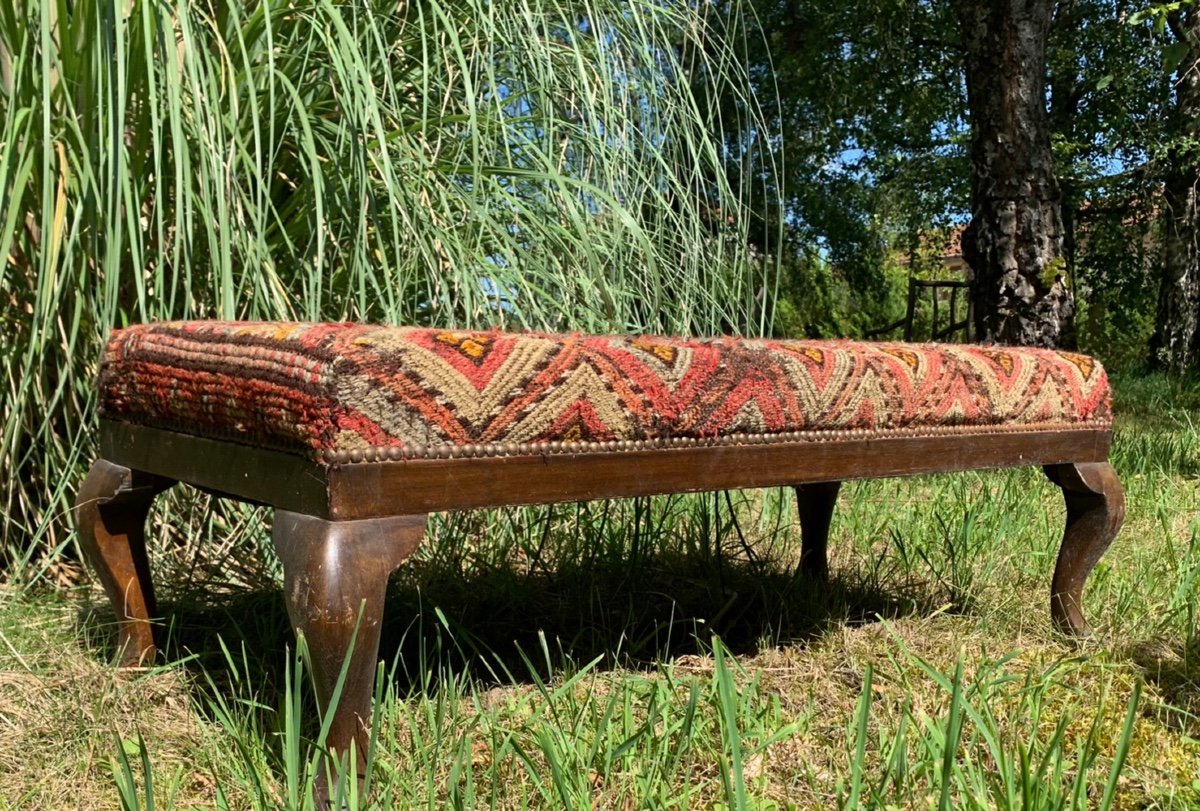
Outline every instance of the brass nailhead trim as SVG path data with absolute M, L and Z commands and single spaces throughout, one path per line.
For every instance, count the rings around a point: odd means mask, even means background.
M 1111 431 L 1112 421 L 1097 421 L 1088 423 L 1045 423 L 1022 425 L 971 426 L 937 426 L 903 429 L 848 429 L 782 432 L 774 434 L 733 434 L 722 437 L 686 437 L 571 443 L 558 440 L 534 443 L 485 443 L 456 446 L 441 445 L 405 448 L 394 447 L 345 450 L 323 450 L 318 452 L 317 461 L 331 465 L 337 465 L 406 460 L 511 457 L 521 457 L 564 454 L 589 454 L 640 451 L 675 448 L 802 444 L 851 440 L 932 437 L 952 435 L 965 436 L 1010 433 L 1033 433 L 1075 430 Z

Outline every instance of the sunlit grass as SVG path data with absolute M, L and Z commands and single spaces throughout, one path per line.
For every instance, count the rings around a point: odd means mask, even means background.
M 1089 581 L 1084 605 L 1097 634 L 1079 645 L 1060 638 L 1048 620 L 1047 591 L 1065 515 L 1060 492 L 1033 469 L 850 483 L 843 488 L 831 534 L 833 582 L 823 588 L 794 574 L 799 552 L 793 498 L 786 489 L 442 516 L 414 563 L 401 569 L 389 593 L 371 775 L 374 808 L 1101 808 L 1191 808 L 1200 802 L 1200 680 L 1197 611 L 1200 606 L 1200 482 L 1187 461 L 1200 452 L 1200 437 L 1187 412 L 1164 399 L 1195 394 L 1172 383 L 1122 380 L 1120 394 L 1133 418 L 1119 421 L 1113 458 L 1127 487 L 1127 526 Z M 0 794 L 12 807 L 118 808 L 120 791 L 145 808 L 147 762 L 156 807 L 305 808 L 319 759 L 319 727 L 268 555 L 257 557 L 256 525 L 229 512 L 240 567 L 202 566 L 202 542 L 170 534 L 154 541 L 154 568 L 163 584 L 167 661 L 160 669 L 119 679 L 103 659 L 111 645 L 110 610 L 97 588 L 72 597 L 11 593 L 0 609 L 0 700 Z M 1152 430 L 1137 415 L 1157 402 Z

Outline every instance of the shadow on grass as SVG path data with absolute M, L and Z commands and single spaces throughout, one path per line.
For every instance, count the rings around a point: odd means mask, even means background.
M 1166 726 L 1178 729 L 1191 737 L 1200 736 L 1200 637 L 1195 637 L 1187 644 L 1156 642 L 1132 645 L 1129 651 L 1129 657 L 1143 672 L 1145 680 L 1157 687 L 1161 700 L 1158 704 L 1158 720 Z
M 895 618 L 927 608 L 925 599 L 835 576 L 825 584 L 762 564 L 696 555 L 663 555 L 642 556 L 637 562 L 600 560 L 546 571 L 523 571 L 511 564 L 465 574 L 427 562 L 414 562 L 393 579 L 389 591 L 380 655 L 386 663 L 396 661 L 396 686 L 402 695 L 411 690 L 435 688 L 442 674 L 463 674 L 486 686 L 533 681 L 522 655 L 544 664 L 543 638 L 555 670 L 601 658 L 600 666 L 649 667 L 660 660 L 707 651 L 715 633 L 734 654 L 754 654 L 762 644 L 807 644 L 837 625 L 867 623 L 879 617 Z M 286 653 L 294 644 L 281 591 L 274 590 L 161 601 L 163 651 L 168 661 L 187 659 L 186 666 L 202 686 L 209 678 L 223 693 L 235 679 L 249 680 L 267 706 L 274 705 L 283 687 Z M 112 650 L 113 634 L 98 628 L 112 619 L 106 606 L 96 606 L 81 619 L 94 645 Z M 244 673 L 232 673 L 221 643 L 233 653 Z

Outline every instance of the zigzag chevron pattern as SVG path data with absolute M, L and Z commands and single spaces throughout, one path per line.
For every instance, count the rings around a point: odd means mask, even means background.
M 1087 356 L 1024 348 L 833 341 L 787 341 L 486 332 L 343 324 L 194 321 L 141 325 L 112 333 L 100 374 L 101 412 L 106 418 L 319 456 L 322 452 L 401 448 L 418 455 L 434 448 L 557 442 L 568 448 L 578 443 L 767 435 L 846 430 L 886 433 L 921 429 L 964 430 L 1007 426 L 1104 428 L 1110 423 L 1110 392 L 1104 368 Z

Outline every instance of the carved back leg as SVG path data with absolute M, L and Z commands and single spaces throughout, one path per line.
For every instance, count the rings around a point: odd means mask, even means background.
M 115 610 L 118 622 L 117 663 L 124 668 L 143 665 L 154 657 L 156 650 L 151 623 L 156 609 L 146 550 L 145 525 L 147 514 L 155 496 L 172 485 L 174 481 L 121 467 L 101 459 L 93 464 L 78 493 L 74 509 L 79 545 L 98 575 Z
M 1051 589 L 1051 616 L 1054 623 L 1064 633 L 1074 636 L 1086 636 L 1090 630 L 1082 611 L 1082 591 L 1087 578 L 1118 532 L 1124 520 L 1125 502 L 1123 487 L 1111 464 L 1097 463 L 1052 465 L 1044 468 L 1046 476 L 1063 490 L 1067 509 L 1066 526 Z
M 823 582 L 828 579 L 827 545 L 829 529 L 841 481 L 811 483 L 795 486 L 796 491 L 802 543 L 800 571 L 806 575 Z
M 349 521 L 330 521 L 277 509 L 273 527 L 273 540 L 284 569 L 286 602 L 294 631 L 304 635 L 310 653 L 318 704 L 325 713 L 349 653 L 349 663 L 326 743 L 336 758 L 345 757 L 353 740 L 356 752 L 355 774 L 362 774 L 369 737 L 369 719 L 387 582 L 390 574 L 415 551 L 425 533 L 425 515 Z M 320 803 L 329 801 L 323 771 L 317 782 Z

